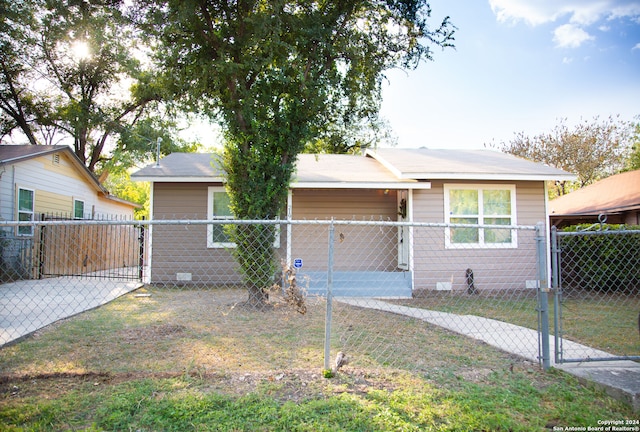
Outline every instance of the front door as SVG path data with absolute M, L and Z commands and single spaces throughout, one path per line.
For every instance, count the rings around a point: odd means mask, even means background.
M 398 268 L 405 270 L 409 270 L 410 235 L 410 227 L 403 225 L 398 227 Z M 399 190 L 397 194 L 398 206 L 398 222 L 404 222 L 409 220 L 409 206 L 408 191 L 404 190 Z

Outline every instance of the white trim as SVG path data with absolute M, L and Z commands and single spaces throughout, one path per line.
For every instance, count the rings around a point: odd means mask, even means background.
M 454 180 L 493 181 L 557 181 L 562 180 L 573 181 L 576 177 L 572 175 L 556 175 L 534 174 L 500 174 L 464 172 L 456 173 L 433 173 L 425 172 L 423 173 L 409 172 L 400 175 L 398 179 L 418 179 L 441 180 Z
M 386 189 L 395 190 L 418 189 L 422 190 L 431 189 L 431 182 L 377 182 L 298 182 L 294 180 L 290 185 L 290 189 Z
M 228 216 L 215 216 L 213 213 L 213 193 L 218 192 L 226 192 L 226 188 L 223 186 L 209 186 L 207 189 L 207 220 L 233 220 L 236 218 L 232 215 Z M 207 248 L 234 248 L 238 246 L 233 242 L 212 242 L 213 229 L 213 225 L 207 224 L 207 240 L 206 238 Z M 281 245 L 280 224 L 276 224 L 275 229 L 273 245 L 274 248 L 280 248 Z M 275 220 L 280 220 L 278 216 Z
M 32 215 L 29 221 L 33 222 L 35 219 L 36 193 L 35 189 L 27 187 L 23 187 L 16 184 L 15 187 L 16 187 L 15 191 L 16 195 L 14 204 L 16 213 L 15 214 L 16 221 L 20 221 L 20 214 L 22 213 Z M 32 206 L 31 211 L 20 211 L 20 191 L 22 190 L 28 191 L 32 193 Z M 30 237 L 34 235 L 33 231 L 33 227 L 25 226 L 27 227 L 17 226 L 15 232 L 16 236 L 21 237 Z M 20 228 L 29 228 L 29 233 L 20 233 Z
M 134 181 L 142 181 L 172 183 L 224 183 L 226 179 L 222 177 L 206 176 L 182 177 L 160 176 L 136 176 L 134 175 L 130 177 Z
M 213 201 L 214 193 L 219 192 L 227 192 L 223 186 L 209 186 L 207 189 L 207 220 L 217 220 L 234 219 L 233 216 L 217 216 L 213 214 Z M 232 242 L 216 242 L 212 241 L 213 231 L 213 225 L 207 225 L 207 239 L 206 237 L 207 248 L 235 248 L 236 244 Z
M 449 193 L 450 190 L 477 190 L 479 205 L 477 219 L 478 217 L 478 226 L 482 226 L 486 225 L 484 222 L 485 216 L 483 212 L 484 208 L 480 205 L 483 190 L 509 190 L 511 197 L 511 215 L 509 215 L 511 222 L 509 226 L 517 226 L 517 201 L 516 188 L 515 184 L 506 184 L 502 185 L 488 184 L 462 184 L 448 183 L 443 185 L 444 203 L 444 218 L 445 224 L 450 224 L 451 214 L 450 210 Z M 517 236 L 517 230 L 511 229 L 511 242 L 507 243 L 485 243 L 484 238 L 484 228 L 478 228 L 478 232 L 479 238 L 477 243 L 455 243 L 451 242 L 451 228 L 445 228 L 445 248 L 450 249 L 509 249 L 518 247 Z M 506 218 L 506 215 L 501 216 Z

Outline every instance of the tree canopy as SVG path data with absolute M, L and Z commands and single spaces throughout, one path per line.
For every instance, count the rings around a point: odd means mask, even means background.
M 596 181 L 624 170 L 628 162 L 634 139 L 634 124 L 612 116 L 601 120 L 598 116 L 592 120 L 585 120 L 571 128 L 567 124 L 565 119 L 561 119 L 551 132 L 539 134 L 532 137 L 527 136 L 523 132 L 516 134 L 515 138 L 508 142 L 502 142 L 496 147 L 501 151 L 525 158 L 530 160 L 547 164 L 575 174 L 578 178 L 574 185 L 563 182 L 558 182 L 550 193 L 552 197 L 558 196 L 570 192 L 574 189 L 586 186 Z
M 118 0 L 26 0 L 22 1 L 0 0 L 0 136 L 14 135 L 34 145 L 66 143 L 72 145 L 76 154 L 92 172 L 129 168 L 133 162 L 147 159 L 155 147 L 157 137 L 162 136 L 164 153 L 185 147 L 186 143 L 170 139 L 172 124 L 169 118 L 162 115 L 163 90 L 151 63 L 145 60 L 139 31 L 127 17 L 125 2 Z M 140 135 L 145 128 L 149 135 Z
M 431 10 L 424 0 L 163 0 L 146 0 L 144 18 L 147 31 L 158 36 L 157 59 L 161 62 L 167 82 L 171 83 L 174 97 L 187 107 L 221 123 L 225 136 L 223 163 L 232 210 L 236 217 L 252 219 L 274 218 L 280 215 L 286 202 L 288 188 L 298 154 L 311 142 L 320 138 L 333 127 L 349 126 L 368 118 L 375 118 L 378 112 L 384 71 L 394 67 L 414 68 L 423 60 L 432 58 L 431 46 L 451 46 L 454 29 L 447 18 L 432 30 L 427 23 Z M 266 263 L 272 259 L 266 251 L 258 251 L 254 248 L 248 251 L 255 257 L 264 256 L 265 270 L 256 283 L 259 290 L 273 274 Z M 239 228 L 236 232 L 237 253 L 243 254 L 242 241 Z M 254 259 L 250 270 L 254 275 L 261 264 Z M 256 232 L 247 232 L 247 238 L 262 238 Z

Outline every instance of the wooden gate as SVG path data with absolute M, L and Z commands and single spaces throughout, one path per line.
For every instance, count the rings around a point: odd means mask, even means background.
M 145 233 L 144 226 L 133 223 L 120 224 L 112 222 L 96 223 L 92 221 L 72 223 L 62 222 L 58 224 L 47 224 L 39 225 L 34 237 L 34 250 L 36 279 L 65 276 L 133 280 L 141 280 L 144 263 L 144 241 Z

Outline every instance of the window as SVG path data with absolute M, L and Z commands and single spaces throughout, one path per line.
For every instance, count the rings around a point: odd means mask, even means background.
M 73 210 L 74 214 L 74 218 L 79 219 L 83 219 L 84 217 L 84 201 L 80 200 L 74 200 L 74 206 Z
M 515 199 L 515 186 L 509 185 L 483 186 L 469 185 L 445 185 L 444 189 L 445 199 L 445 222 L 452 224 L 479 225 L 480 227 L 457 227 L 447 228 L 445 234 L 446 246 L 450 248 L 459 248 L 479 246 L 491 248 L 510 247 L 517 247 L 515 230 L 482 227 L 488 225 L 498 225 L 511 226 L 516 224 Z
M 210 187 L 208 195 L 208 219 L 213 220 L 217 220 L 234 219 L 229 207 L 230 203 L 229 197 L 224 188 L 220 188 Z M 207 247 L 212 248 L 235 247 L 234 243 L 230 241 L 229 237 L 225 231 L 225 225 L 221 224 L 207 225 Z
M 232 220 L 234 217 L 230 210 L 230 200 L 228 195 L 223 187 L 208 187 L 208 214 L 207 218 L 211 220 Z M 207 248 L 224 248 L 237 246 L 230 239 L 226 231 L 226 224 L 207 225 Z M 276 229 L 273 247 L 277 248 L 280 247 L 280 230 L 279 225 L 276 225 Z
M 28 189 L 18 188 L 18 221 L 24 222 L 25 221 L 34 221 L 34 191 Z M 17 230 L 17 235 L 22 236 L 33 236 L 33 226 L 19 226 Z

